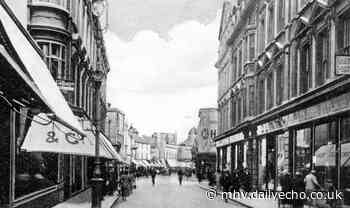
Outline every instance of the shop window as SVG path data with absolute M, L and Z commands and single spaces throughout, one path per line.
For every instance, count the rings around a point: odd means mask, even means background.
M 325 29 L 317 35 L 316 44 L 317 49 L 316 51 L 317 55 L 316 62 L 317 60 L 316 75 L 316 84 L 317 86 L 322 85 L 325 81 L 326 80 L 330 78 L 330 47 L 329 32 L 328 28 L 326 29 Z
M 266 180 L 265 174 L 266 176 L 266 154 L 267 156 L 266 149 L 266 138 L 262 138 L 258 140 L 258 186 L 260 190 L 264 190 L 266 189 L 265 178 Z
M 235 170 L 237 168 L 236 163 L 236 145 L 232 144 L 234 145 L 231 145 L 231 170 Z
M 275 137 L 271 136 L 268 136 L 266 142 L 266 168 L 264 176 L 264 188 L 268 190 L 273 190 L 275 189 L 276 169 L 276 141 Z
M 70 71 L 66 65 L 66 47 L 62 44 L 54 42 L 42 41 L 38 41 L 38 43 L 42 50 L 45 56 L 45 59 L 48 67 L 54 79 L 59 80 L 64 80 L 73 81 L 73 75 Z
M 222 168 L 223 170 L 227 168 L 226 164 L 227 166 L 227 147 L 226 146 L 222 148 Z
M 340 147 L 340 160 L 339 164 L 340 168 L 340 182 L 339 187 L 343 193 L 344 195 L 344 205 L 350 206 L 350 130 L 349 132 L 350 126 L 350 117 L 348 117 L 341 120 L 341 125 L 340 130 L 341 128 Z
M 336 188 L 337 180 L 336 157 L 336 153 L 335 155 L 337 137 L 336 132 L 336 122 L 324 123 L 326 124 L 317 125 L 315 128 L 315 136 L 314 159 L 313 164 L 315 168 L 317 177 L 319 184 L 323 187 L 328 187 L 329 184 L 333 184 Z
M 237 168 L 238 170 L 242 170 L 244 167 L 244 143 L 238 143 L 236 147 L 237 147 Z
M 289 133 L 287 132 L 283 134 L 281 134 L 276 136 L 277 142 L 277 165 L 278 181 L 277 190 L 281 190 L 281 187 L 280 180 L 284 174 L 289 173 L 291 176 L 290 164 L 289 155 L 290 157 Z
M 301 129 L 296 131 L 295 148 L 295 171 L 300 173 L 304 176 L 310 171 L 311 167 L 312 158 L 311 147 L 311 129 L 309 128 L 304 128 L 306 129 Z
M 311 52 L 311 45 L 310 43 L 305 43 L 301 49 L 300 54 L 300 93 L 302 94 L 306 92 L 311 88 L 312 84 L 312 69 L 311 61 L 312 57 Z
M 52 186 L 57 184 L 58 180 L 58 153 L 31 152 L 27 152 L 20 150 L 21 141 L 20 140 L 23 135 L 23 131 L 25 123 L 23 121 L 24 117 L 17 113 L 15 114 L 16 126 L 16 136 L 17 140 L 16 144 L 15 167 L 15 198 L 16 198 L 38 191 Z
M 1 169 L 0 174 L 0 207 L 8 207 L 6 206 L 9 202 L 9 196 L 10 176 L 10 141 L 11 141 L 10 136 L 10 131 L 11 127 L 10 122 L 10 109 L 5 101 L 1 100 L 0 101 L 0 136 L 0 165 Z

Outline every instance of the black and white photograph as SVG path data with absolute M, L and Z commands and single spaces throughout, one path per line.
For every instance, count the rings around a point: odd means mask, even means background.
M 0 208 L 350 208 L 350 0 L 0 0 Z

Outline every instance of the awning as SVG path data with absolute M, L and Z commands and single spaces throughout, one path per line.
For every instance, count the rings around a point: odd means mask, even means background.
M 141 161 L 145 164 L 146 167 L 151 167 L 152 166 L 148 161 L 144 160 Z
M 45 114 L 39 114 L 38 116 L 34 116 L 33 121 L 24 140 L 23 144 L 21 148 L 22 149 L 29 152 L 54 152 L 58 153 L 78 155 L 88 156 L 95 157 L 95 136 L 92 131 L 84 131 L 86 136 L 87 137 L 81 137 L 80 135 L 72 133 L 70 129 L 58 122 L 50 122 L 45 125 L 46 119 L 49 120 Z M 106 158 L 111 159 L 115 159 L 119 161 L 122 161 L 121 157 L 116 151 L 108 139 L 100 132 L 100 156 Z M 39 122 L 43 124 L 37 123 Z
M 1 1 L 0 12 L 0 20 L 12 46 L 18 55 L 19 58 L 23 64 L 30 77 L 34 82 L 41 94 L 40 96 L 43 100 L 43 101 L 54 114 L 56 120 L 57 120 L 66 126 L 74 130 L 78 133 L 84 135 L 83 131 L 78 121 L 74 116 L 71 110 L 47 67 L 44 61 L 32 43 L 34 41 L 25 29 L 20 30 L 20 24 L 13 14 L 10 15 L 10 11 L 8 7 L 4 5 L 5 3 Z M 18 67 L 13 69 L 18 70 Z M 22 70 L 20 73 L 23 74 Z
M 168 160 L 167 161 L 169 166 L 173 168 L 175 167 L 179 167 L 179 165 L 177 161 L 175 160 L 170 159 Z

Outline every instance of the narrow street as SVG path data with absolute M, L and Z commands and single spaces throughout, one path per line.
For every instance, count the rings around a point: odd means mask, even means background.
M 215 200 L 210 200 L 206 198 L 205 190 L 201 189 L 198 185 L 198 183 L 194 178 L 188 179 L 190 180 L 184 179 L 183 185 L 179 186 L 176 174 L 171 176 L 158 176 L 156 179 L 156 185 L 152 188 L 151 178 L 142 178 L 137 181 L 137 188 L 130 197 L 128 197 L 126 201 L 122 201 L 118 203 L 112 207 L 125 208 L 195 208 L 199 207 L 204 208 L 211 208 L 215 207 L 226 208 L 230 208 L 241 207 L 232 202 L 226 203 L 218 198 Z

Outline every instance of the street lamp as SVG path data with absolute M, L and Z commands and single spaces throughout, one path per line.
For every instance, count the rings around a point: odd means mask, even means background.
M 93 78 L 94 82 L 95 91 L 94 95 L 95 107 L 94 124 L 95 128 L 95 158 L 94 165 L 93 178 L 91 179 L 93 188 L 92 191 L 92 208 L 101 208 L 101 199 L 102 199 L 101 195 L 103 187 L 103 183 L 104 179 L 102 177 L 101 167 L 100 152 L 100 137 L 99 135 L 101 130 L 100 127 L 101 118 L 100 107 L 100 89 L 101 83 L 105 77 L 105 73 L 99 69 L 98 69 L 94 71 L 90 71 L 90 76 Z

